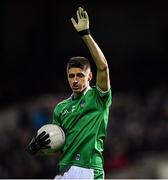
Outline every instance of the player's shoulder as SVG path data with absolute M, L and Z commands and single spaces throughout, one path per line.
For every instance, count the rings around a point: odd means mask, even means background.
M 91 86 L 88 91 L 89 92 L 95 92 L 96 90 L 96 86 Z
M 54 111 L 55 111 L 62 109 L 65 105 L 66 107 L 67 103 L 69 103 L 71 99 L 70 97 L 68 98 L 63 100 L 58 103 L 57 104 L 54 109 Z
M 109 90 L 105 91 L 101 90 L 98 86 L 94 85 L 96 86 L 92 86 L 91 88 L 92 92 L 102 94 L 102 95 L 109 94 L 111 91 L 111 87 Z
M 68 98 L 63 100 L 58 103 L 57 106 L 63 106 L 70 102 L 71 101 L 71 97 Z

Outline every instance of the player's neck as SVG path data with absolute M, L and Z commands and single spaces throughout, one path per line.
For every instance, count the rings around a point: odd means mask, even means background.
M 81 96 L 82 96 L 83 93 L 73 93 L 73 99 L 77 99 Z
M 73 93 L 73 99 L 77 99 L 86 93 L 88 90 L 89 89 L 91 88 L 89 84 L 82 92 L 77 93 Z

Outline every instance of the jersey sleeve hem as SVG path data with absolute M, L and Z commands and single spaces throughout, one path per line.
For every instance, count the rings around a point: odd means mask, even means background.
M 105 94 L 109 92 L 110 91 L 110 87 L 109 90 L 105 91 L 104 91 L 97 86 L 96 87 L 96 88 L 100 93 Z

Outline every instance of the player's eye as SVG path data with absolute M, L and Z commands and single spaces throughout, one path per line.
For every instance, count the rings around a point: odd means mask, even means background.
M 74 78 L 76 76 L 73 74 L 69 74 L 69 78 Z
M 84 74 L 80 73 L 78 73 L 77 76 L 81 78 L 84 77 Z

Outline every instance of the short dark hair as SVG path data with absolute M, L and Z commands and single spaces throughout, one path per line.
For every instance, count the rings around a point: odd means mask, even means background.
M 78 56 L 70 58 L 67 64 L 67 72 L 70 68 L 74 67 L 83 69 L 87 69 L 90 68 L 90 63 L 88 59 L 84 57 L 80 56 Z

